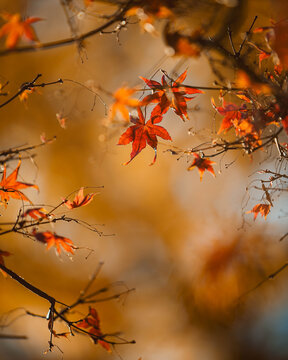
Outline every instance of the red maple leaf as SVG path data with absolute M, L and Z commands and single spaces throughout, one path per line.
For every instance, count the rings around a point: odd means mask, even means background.
M 87 329 L 89 333 L 91 336 L 92 341 L 96 344 L 98 343 L 109 352 L 111 352 L 110 345 L 105 340 L 101 340 L 101 337 L 103 337 L 103 334 L 100 329 L 100 322 L 98 314 L 95 308 L 89 307 L 89 313 L 84 319 L 80 321 L 77 325 L 79 328 Z
M 158 103 L 153 110 L 151 114 L 151 118 L 156 117 L 162 115 L 166 113 L 170 107 L 173 108 L 175 113 L 180 116 L 183 121 L 185 121 L 185 116 L 188 120 L 187 107 L 187 102 L 193 99 L 195 97 L 191 97 L 185 96 L 197 93 L 202 93 L 204 92 L 195 88 L 191 88 L 181 84 L 185 80 L 187 73 L 187 69 L 175 80 L 171 86 L 166 82 L 165 75 L 162 76 L 161 84 L 158 82 L 153 80 L 149 80 L 143 77 L 139 77 L 153 90 L 153 94 L 148 95 L 142 100 L 141 104 L 146 105 L 152 103 Z
M 11 253 L 8 253 L 10 252 L 0 250 L 0 264 L 4 265 L 5 266 L 4 260 L 3 257 L 4 256 L 6 257 L 11 255 Z M 5 271 L 4 273 L 4 271 L 0 269 L 0 270 L 2 273 L 5 278 L 7 275 Z
M 161 122 L 163 116 L 151 117 L 145 124 L 145 120 L 142 112 L 139 106 L 137 109 L 139 117 L 130 117 L 131 122 L 135 124 L 129 127 L 121 136 L 119 140 L 118 145 L 126 145 L 132 142 L 132 151 L 130 155 L 130 160 L 124 164 L 126 165 L 131 162 L 133 158 L 137 155 L 146 147 L 146 143 L 154 149 L 155 153 L 154 160 L 150 165 L 154 164 L 156 160 L 157 154 L 157 145 L 158 143 L 157 136 L 159 136 L 166 140 L 172 140 L 169 134 L 166 129 L 162 127 L 154 124 Z
M 195 153 L 193 153 L 194 157 L 194 159 L 192 163 L 188 168 L 187 170 L 190 171 L 196 167 L 197 167 L 200 175 L 200 181 L 202 181 L 203 174 L 205 170 L 209 171 L 215 178 L 214 168 L 213 170 L 212 164 L 215 164 L 215 162 L 209 160 L 209 158 L 203 159 L 199 154 Z
M 37 240 L 45 244 L 46 244 L 46 249 L 48 250 L 53 246 L 55 246 L 58 254 L 59 256 L 61 252 L 61 248 L 60 246 L 67 252 L 74 254 L 74 249 L 78 249 L 74 245 L 72 241 L 72 240 L 56 234 L 49 231 L 43 232 L 36 232 L 36 230 L 35 229 L 32 233 L 32 234 Z
M 247 112 L 246 104 L 239 106 L 235 104 L 231 103 L 226 103 L 223 97 L 222 98 L 222 106 L 217 107 L 213 98 L 211 99 L 212 105 L 215 109 L 219 113 L 223 116 L 222 122 L 220 127 L 218 131 L 218 135 L 222 132 L 226 133 L 233 125 L 233 121 L 236 120 L 240 120 L 244 117 L 246 112 Z
M 261 216 L 265 218 L 265 220 L 270 211 L 271 205 L 269 204 L 256 204 L 251 211 L 247 211 L 246 213 L 254 213 L 254 219 L 255 221 L 257 217 L 260 212 Z
M 37 185 L 35 185 L 27 183 L 20 182 L 16 180 L 18 175 L 20 164 L 21 166 L 21 162 L 19 159 L 19 162 L 15 170 L 6 178 L 6 164 L 4 164 L 4 168 L 2 176 L 2 179 L 0 183 L 0 194 L 1 200 L 5 205 L 6 208 L 8 202 L 10 198 L 19 199 L 25 201 L 31 202 L 20 190 L 29 187 L 33 187 L 37 189 L 39 189 Z
M 11 49 L 15 47 L 21 38 L 25 37 L 29 40 L 34 41 L 38 41 L 37 35 L 31 25 L 32 24 L 43 19 L 36 17 L 30 17 L 25 20 L 21 18 L 20 14 L 16 13 L 17 14 L 2 13 L 1 16 L 6 22 L 0 29 L 0 37 L 7 36 L 5 44 L 6 48 Z
M 85 189 L 82 187 L 81 187 L 78 193 L 74 198 L 73 201 L 70 201 L 66 199 L 64 199 L 64 203 L 67 207 L 69 209 L 73 209 L 79 207 L 84 206 L 90 203 L 93 199 L 93 197 L 97 194 L 95 193 L 91 193 L 84 196 L 83 190 Z

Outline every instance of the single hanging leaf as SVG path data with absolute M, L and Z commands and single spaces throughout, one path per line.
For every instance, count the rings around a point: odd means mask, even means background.
M 105 341 L 106 340 L 101 340 L 101 337 L 103 337 L 103 334 L 100 329 L 100 322 L 98 314 L 95 308 L 89 307 L 89 314 L 82 320 L 77 323 L 77 326 L 86 330 L 91 334 L 91 338 L 94 343 L 95 344 L 99 343 L 101 346 L 109 352 L 111 352 L 110 344 Z
M 36 232 L 36 230 L 33 230 L 32 235 L 39 241 L 45 244 L 46 244 L 46 249 L 48 250 L 53 246 L 55 246 L 58 254 L 59 256 L 61 252 L 61 247 L 67 252 L 74 254 L 74 250 L 78 248 L 74 246 L 72 240 L 56 234 L 49 231 L 43 232 Z
M 9 201 L 10 197 L 12 198 L 30 202 L 32 205 L 32 202 L 20 191 L 18 190 L 23 189 L 29 187 L 33 187 L 39 190 L 38 186 L 33 184 L 25 183 L 17 181 L 17 178 L 19 170 L 21 164 L 21 160 L 19 160 L 19 162 L 15 170 L 6 178 L 6 164 L 4 164 L 4 168 L 1 182 L 0 183 L 0 195 L 2 203 L 4 203 L 5 207 L 7 206 L 7 202 Z
M 186 96 L 198 93 L 203 93 L 203 91 L 195 88 L 191 88 L 184 85 L 181 85 L 185 79 L 187 75 L 187 70 L 181 74 L 171 86 L 166 82 L 165 75 L 162 76 L 161 83 L 153 80 L 149 80 L 143 77 L 139 77 L 153 90 L 153 94 L 147 96 L 142 100 L 141 105 L 147 105 L 151 103 L 158 103 L 153 110 L 151 114 L 151 118 L 164 115 L 168 110 L 169 108 L 173 108 L 174 112 L 184 121 L 188 119 L 187 108 L 187 102 L 195 98 Z
M 203 159 L 199 154 L 195 153 L 193 153 L 194 157 L 194 159 L 192 163 L 188 168 L 187 170 L 190 171 L 197 167 L 200 175 L 200 181 L 202 181 L 203 175 L 206 169 L 208 171 L 215 177 L 214 168 L 213 170 L 212 164 L 215 164 L 215 162 L 209 160 L 209 158 Z
M 134 108 L 140 105 L 139 100 L 135 98 L 131 98 L 132 94 L 136 92 L 138 90 L 131 88 L 125 87 L 121 87 L 115 92 L 114 92 L 113 96 L 115 100 L 114 104 L 110 107 L 110 113 L 109 117 L 113 120 L 115 117 L 117 112 L 118 112 L 122 115 L 123 119 L 129 122 L 129 112 L 128 107 L 130 107 Z
M 70 201 L 66 199 L 64 199 L 64 205 L 69 209 L 73 209 L 79 207 L 84 206 L 90 203 L 93 199 L 93 197 L 97 194 L 95 193 L 91 193 L 84 196 L 84 192 L 83 194 L 84 189 L 85 188 L 81 187 L 78 193 L 73 200 L 74 201 Z
M 152 114 L 150 119 L 146 123 L 142 112 L 139 106 L 137 109 L 139 118 L 134 117 L 130 117 L 131 122 L 135 124 L 129 127 L 126 132 L 122 134 L 119 140 L 118 145 L 126 145 L 132 142 L 132 151 L 130 155 L 130 160 L 123 165 L 126 165 L 132 161 L 134 157 L 140 153 L 146 146 L 146 143 L 153 148 L 155 152 L 155 156 L 153 161 L 151 165 L 155 163 L 157 155 L 157 146 L 158 142 L 157 137 L 158 136 L 166 140 L 172 140 L 169 134 L 166 129 L 162 127 L 154 124 L 161 122 L 163 116 L 154 117 L 152 122 Z
M 11 253 L 8 253 L 10 252 L 0 250 L 0 264 L 4 265 L 5 266 L 4 260 L 3 256 L 7 257 L 11 255 Z M 8 276 L 7 275 L 6 272 L 5 272 L 2 270 L 0 270 L 4 277 Z
M 0 37 L 7 36 L 5 44 L 5 47 L 9 49 L 15 48 L 18 43 L 20 39 L 25 38 L 31 41 L 38 41 L 37 36 L 31 24 L 43 19 L 36 17 L 30 17 L 25 20 L 21 18 L 20 14 L 16 13 L 17 14 L 2 13 L 1 16 L 6 22 L 0 29 Z
M 255 221 L 257 217 L 260 212 L 261 216 L 265 218 L 265 220 L 270 211 L 271 205 L 269 204 L 256 204 L 251 211 L 247 211 L 246 213 L 254 213 L 254 219 Z

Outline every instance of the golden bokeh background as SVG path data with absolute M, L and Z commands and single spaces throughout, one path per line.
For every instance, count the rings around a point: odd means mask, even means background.
M 59 349 L 45 355 L 46 359 L 106 359 L 181 360 L 202 359 L 206 360 L 245 359 L 287 359 L 288 314 L 286 272 L 238 301 L 239 297 L 286 261 L 287 249 L 285 241 L 279 243 L 287 218 L 277 218 L 281 207 L 276 207 L 270 217 L 253 222 L 252 215 L 244 215 L 246 222 L 242 227 L 243 215 L 257 200 L 256 194 L 251 194 L 250 207 L 244 207 L 251 174 L 261 166 L 266 154 L 256 154 L 253 160 L 236 153 L 216 160 L 216 179 L 205 173 L 201 184 L 197 170 L 186 172 L 190 159 L 171 156 L 168 142 L 160 141 L 156 165 L 148 166 L 154 156 L 152 148 L 145 149 L 127 167 L 121 164 L 129 159 L 131 147 L 116 145 L 125 128 L 121 122 L 108 125 L 104 105 L 83 87 L 68 80 L 113 92 L 125 83 L 129 86 L 142 85 L 139 76 L 160 78 L 159 68 L 180 73 L 188 69 L 187 84 L 211 86 L 214 78 L 205 55 L 198 58 L 169 57 L 164 54 L 166 46 L 161 36 L 155 37 L 144 33 L 136 22 L 120 32 L 118 42 L 115 34 L 97 35 L 86 40 L 84 51 L 80 55 L 75 45 L 1 57 L 1 78 L 9 81 L 9 91 L 12 95 L 23 82 L 30 81 L 40 72 L 44 83 L 63 78 L 65 84 L 46 87 L 30 95 L 26 107 L 17 99 L 2 109 L 0 126 L 1 149 L 40 142 L 40 134 L 45 133 L 47 138 L 58 137 L 55 142 L 24 155 L 19 176 L 27 182 L 34 182 L 41 188 L 39 193 L 33 189 L 24 190 L 34 203 L 56 206 L 65 196 L 83 186 L 91 187 L 104 186 L 89 206 L 73 210 L 73 216 L 94 225 L 107 236 L 99 236 L 76 224 L 60 222 L 46 228 L 71 239 L 77 246 L 95 250 L 90 255 L 87 249 L 78 250 L 72 259 L 64 255 L 58 258 L 52 248 L 48 253 L 42 245 L 15 234 L 1 237 L 1 248 L 14 254 L 5 260 L 7 267 L 64 303 L 72 303 L 102 260 L 104 265 L 95 283 L 95 289 L 112 283 L 114 291 L 122 291 L 128 287 L 137 289 L 119 301 L 109 301 L 97 304 L 103 332 L 111 333 L 120 331 L 126 340 L 136 339 L 136 345 L 120 345 L 110 354 L 83 335 L 54 340 Z M 0 340 L 0 359 L 42 359 L 48 347 L 49 331 L 45 320 L 22 315 L 26 309 L 46 316 L 48 304 L 9 278 L 0 278 L 0 294 L 1 314 L 9 313 L 8 319 L 18 318 L 3 333 L 27 335 L 28 340 Z M 173 139 L 173 145 L 185 148 L 213 138 L 215 131 L 214 111 L 211 106 L 211 96 L 217 97 L 217 93 L 205 93 L 188 103 L 191 120 L 184 123 L 170 110 L 163 123 Z M 44 18 L 35 26 L 40 42 L 45 42 L 69 37 L 70 33 L 63 9 L 58 0 L 2 1 L 0 11 Z M 268 1 L 242 1 L 245 5 L 235 18 L 235 45 L 241 42 L 241 33 L 246 31 L 254 16 L 259 15 L 257 26 L 269 24 L 274 10 Z M 82 33 L 104 22 L 95 14 L 112 11 L 106 4 L 94 4 L 86 10 L 79 0 L 77 22 Z M 182 1 L 188 11 L 179 21 L 199 24 L 210 12 L 200 6 L 193 12 L 192 2 Z M 1 220 L 14 221 L 20 203 L 12 200 L 7 209 L 1 208 Z M 218 19 L 224 21 L 230 1 L 217 1 L 224 13 L 217 13 Z M 67 129 L 61 129 L 55 114 L 60 113 L 67 117 Z M 100 93 L 108 107 L 113 99 L 104 93 Z M 12 171 L 17 163 L 10 162 L 8 172 Z M 160 34 L 164 23 L 155 25 Z

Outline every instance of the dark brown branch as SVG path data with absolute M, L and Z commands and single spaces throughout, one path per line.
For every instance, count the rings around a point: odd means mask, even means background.
M 82 42 L 86 39 L 100 33 L 115 23 L 124 19 L 125 13 L 129 6 L 132 1 L 128 1 L 123 7 L 122 9 L 120 8 L 112 19 L 97 28 L 87 32 L 81 35 L 56 41 L 53 41 L 42 44 L 28 45 L 29 46 L 18 47 L 10 49 L 0 50 L 0 56 L 4 56 L 9 55 L 15 53 L 22 53 L 35 51 L 44 50 L 70 45 L 74 43 L 78 44 Z
M 8 340 L 6 339 L 17 340 L 24 340 L 28 339 L 28 337 L 24 335 L 14 335 L 0 334 L 0 340 L 3 339 Z

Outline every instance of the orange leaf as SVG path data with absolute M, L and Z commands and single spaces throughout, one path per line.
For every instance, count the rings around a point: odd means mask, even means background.
M 83 189 L 85 188 L 81 187 L 78 193 L 75 197 L 72 202 L 68 200 L 65 199 L 64 202 L 68 209 L 71 209 L 87 205 L 88 204 L 93 200 L 93 197 L 97 194 L 95 193 L 91 193 L 84 196 L 83 191 Z
M 2 13 L 1 16 L 6 22 L 0 29 L 0 37 L 7 36 L 5 44 L 6 48 L 11 49 L 15 47 L 21 38 L 22 39 L 24 37 L 31 41 L 38 41 L 37 36 L 31 24 L 39 21 L 43 19 L 36 17 L 31 17 L 24 20 L 21 18 L 20 14 L 16 13 L 17 14 Z
M 36 232 L 36 230 L 35 229 L 32 233 L 32 234 L 37 240 L 45 244 L 46 244 L 46 249 L 48 250 L 53 246 L 55 246 L 58 254 L 59 256 L 61 252 L 61 248 L 60 246 L 67 252 L 74 254 L 74 249 L 76 249 L 71 239 L 66 238 L 58 235 L 49 231 L 43 232 Z
M 159 136 L 166 140 L 172 140 L 169 134 L 166 129 L 162 127 L 154 124 L 159 123 L 162 119 L 162 116 L 159 116 L 152 118 L 152 113 L 150 119 L 145 123 L 144 117 L 140 108 L 137 108 L 139 118 L 134 117 L 130 117 L 131 120 L 135 125 L 130 126 L 121 136 L 119 140 L 118 145 L 126 145 L 132 142 L 132 151 L 130 155 L 130 160 L 123 165 L 126 165 L 131 162 L 133 158 L 137 155 L 146 147 L 146 143 L 154 149 L 155 153 L 154 159 L 151 165 L 155 163 L 157 155 L 157 145 L 158 143 L 157 136 Z
M 22 214 L 22 217 L 26 217 L 29 216 L 34 219 L 37 220 L 41 218 L 48 218 L 47 213 L 47 211 L 43 208 L 32 208 L 30 209 L 29 209 Z
M 269 204 L 256 204 L 251 211 L 247 211 L 246 213 L 254 213 L 254 219 L 255 221 L 257 217 L 260 212 L 261 216 L 265 218 L 265 220 L 270 211 L 271 205 Z
M 87 329 L 89 333 L 91 336 L 92 341 L 96 344 L 98 343 L 109 352 L 111 352 L 110 344 L 105 341 L 106 340 L 101 340 L 101 337 L 103 337 L 103 334 L 100 329 L 100 322 L 98 314 L 95 308 L 89 307 L 89 314 L 82 320 L 77 323 L 77 326 L 80 328 Z
M 205 158 L 200 157 L 197 153 L 193 153 L 194 157 L 195 157 L 194 160 L 187 170 L 190 171 L 196 167 L 197 167 L 200 175 L 200 181 L 202 181 L 203 174 L 205 171 L 205 170 L 209 171 L 215 178 L 215 175 L 213 167 L 211 165 L 216 163 L 214 162 L 209 160 L 209 158 L 203 159 Z
M 6 257 L 11 255 L 11 253 L 8 253 L 10 252 L 0 250 L 0 264 L 4 265 L 5 266 L 4 260 L 3 257 L 4 256 Z M 2 270 L 0 270 L 5 278 L 7 276 L 6 272 L 5 272 Z
M 219 130 L 218 131 L 218 135 L 222 132 L 226 133 L 233 125 L 233 120 L 237 119 L 240 120 L 244 115 L 247 111 L 246 104 L 244 104 L 240 106 L 238 106 L 232 103 L 226 103 L 223 97 L 222 100 L 222 107 L 217 107 L 213 98 L 211 100 L 213 106 L 217 112 L 224 116 Z
M 139 106 L 139 100 L 134 98 L 131 98 L 131 96 L 135 91 L 136 93 L 136 89 L 130 88 L 124 86 L 124 87 L 119 88 L 113 95 L 115 99 L 115 100 L 114 104 L 110 107 L 110 119 L 114 119 L 117 112 L 117 111 L 121 113 L 123 119 L 129 122 L 129 112 L 127 107 L 131 107 L 135 108 L 135 107 Z
M 195 98 L 186 96 L 198 93 L 203 93 L 203 91 L 195 88 L 191 88 L 181 84 L 185 79 L 187 74 L 187 70 L 181 74 L 171 86 L 166 82 L 165 75 L 162 76 L 162 85 L 158 82 L 153 80 L 149 80 L 143 77 L 139 77 L 153 90 L 153 94 L 147 96 L 142 100 L 141 104 L 146 105 L 150 103 L 158 103 L 153 110 L 151 114 L 151 118 L 164 115 L 168 110 L 169 108 L 173 108 L 174 112 L 184 121 L 185 121 L 184 117 L 188 119 L 187 108 L 187 102 Z
M 12 198 L 30 202 L 31 203 L 32 203 L 20 190 L 29 187 L 33 187 L 37 189 L 39 189 L 37 185 L 35 185 L 27 183 L 19 182 L 16 180 L 18 175 L 19 168 L 21 164 L 21 160 L 19 160 L 19 162 L 15 170 L 6 178 L 6 164 L 4 164 L 4 168 L 1 182 L 0 183 L 0 195 L 2 203 L 4 203 L 6 207 L 10 197 Z

